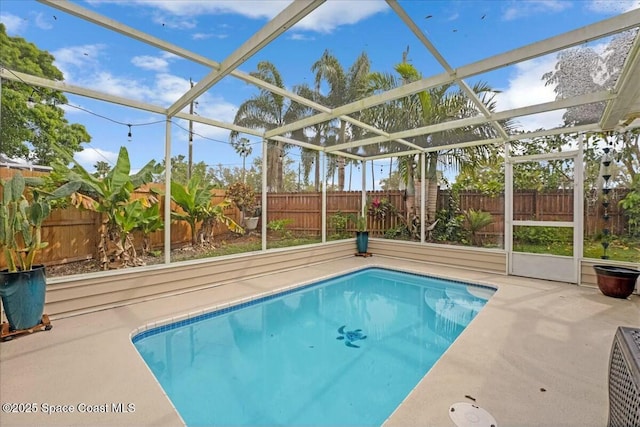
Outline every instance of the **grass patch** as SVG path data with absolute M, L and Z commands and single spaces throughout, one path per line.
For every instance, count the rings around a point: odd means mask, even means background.
M 224 243 L 215 249 L 203 253 L 196 256 L 197 259 L 237 254 L 258 251 L 262 250 L 262 244 L 260 240 L 245 242 L 236 242 Z M 268 248 L 279 248 L 317 243 L 321 242 L 320 238 L 301 237 L 299 238 L 293 237 L 279 240 L 269 241 L 267 242 Z
M 573 256 L 573 250 L 572 245 L 564 243 L 557 242 L 546 245 L 524 244 L 514 244 L 514 251 L 521 252 L 545 254 L 565 256 Z M 609 259 L 628 262 L 640 262 L 640 250 L 638 245 L 628 245 L 620 241 L 612 241 L 607 251 Z M 586 258 L 600 259 L 603 254 L 603 249 L 600 242 L 586 241 L 584 243 L 583 257 Z

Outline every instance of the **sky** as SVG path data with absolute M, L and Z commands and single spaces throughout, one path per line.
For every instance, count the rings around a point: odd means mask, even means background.
M 207 68 L 72 16 L 44 4 L 29 0 L 1 0 L 0 21 L 6 26 L 9 36 L 21 37 L 52 54 L 67 83 L 166 107 L 170 105 L 189 89 L 190 79 L 196 82 L 208 74 Z M 411 1 L 399 2 L 453 68 L 457 67 L 596 22 L 640 6 L 639 0 L 525 1 Z M 268 60 L 279 70 L 288 89 L 301 83 L 314 84 L 312 65 L 327 50 L 337 57 L 346 70 L 363 51 L 371 58 L 372 70 L 390 73 L 408 48 L 408 58 L 424 77 L 442 73 L 443 69 L 384 1 L 352 0 L 329 0 L 241 65 L 238 70 L 248 73 L 255 70 L 259 61 Z M 218 0 L 204 1 L 178 0 L 88 0 L 73 3 L 216 61 L 221 62 L 288 5 L 289 1 Z M 98 160 L 114 164 L 120 147 L 127 146 L 133 169 L 140 168 L 150 160 L 163 161 L 165 124 L 163 116 L 73 95 L 67 94 L 70 106 L 65 106 L 67 120 L 85 125 L 93 140 L 75 158 L 90 171 Z M 497 97 L 497 111 L 554 100 L 553 86 L 545 86 L 542 75 L 553 70 L 556 58 L 554 54 L 521 63 L 467 80 L 471 84 L 481 79 L 500 92 Z M 194 107 L 197 115 L 232 123 L 238 106 L 259 92 L 255 87 L 228 75 L 200 97 Z M 194 162 L 203 162 L 211 166 L 242 167 L 242 159 L 229 144 L 229 131 L 195 123 L 193 144 Z M 517 119 L 521 130 L 558 127 L 562 122 L 562 111 Z M 188 122 L 174 119 L 172 131 L 172 156 L 188 154 Z M 371 182 L 377 182 L 388 169 L 388 161 L 378 160 L 373 169 L 379 173 Z M 260 139 L 246 135 L 254 145 L 246 164 L 260 154 Z M 297 162 L 301 156 L 296 149 L 286 154 Z M 597 49 L 604 42 L 596 40 L 591 45 Z M 358 177 L 353 179 L 356 188 L 360 181 Z M 130 139 L 128 124 L 132 124 Z

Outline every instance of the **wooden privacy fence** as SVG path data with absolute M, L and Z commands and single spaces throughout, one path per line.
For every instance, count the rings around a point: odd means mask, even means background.
M 54 211 L 43 227 L 43 240 L 49 241 L 49 247 L 40 253 L 38 262 L 51 265 L 92 258 L 96 255 L 99 229 L 102 219 L 99 214 L 70 207 Z M 322 229 L 321 217 L 322 193 L 269 193 L 267 197 L 267 222 L 282 219 L 292 220 L 287 229 L 295 233 L 319 235 Z M 560 191 L 541 193 L 533 191 L 521 191 L 514 194 L 514 217 L 519 220 L 545 220 L 570 221 L 573 208 L 573 194 L 569 191 Z M 504 196 L 492 197 L 473 191 L 459 193 L 457 207 L 451 203 L 449 190 L 439 190 L 437 210 L 452 208 L 459 214 L 469 209 L 486 211 L 492 215 L 494 222 L 482 230 L 481 234 L 498 238 L 504 234 Z M 327 233 L 335 232 L 330 223 L 331 217 L 339 213 L 352 216 L 360 215 L 361 207 L 361 192 L 327 192 Z M 602 206 L 598 197 L 587 197 L 585 201 L 585 235 L 592 235 L 604 228 Z M 609 209 L 610 219 L 608 225 L 613 234 L 626 234 L 627 222 L 617 203 L 626 195 L 627 190 L 614 190 L 610 195 L 611 203 Z M 388 230 L 398 226 L 400 221 L 395 215 L 389 215 L 383 220 L 368 217 L 368 228 L 372 236 L 382 236 Z M 405 215 L 404 193 L 400 191 L 368 191 L 367 200 L 377 197 L 387 199 L 401 215 Z M 190 227 L 184 222 L 172 222 L 171 227 L 171 247 L 184 246 L 190 242 Z M 156 249 L 163 249 L 164 234 L 162 230 L 151 234 L 151 246 Z M 224 200 L 224 190 L 219 189 L 212 193 L 214 204 Z M 229 208 L 224 212 L 236 221 L 241 220 L 237 208 Z M 6 179 L 13 175 L 13 170 L 0 167 L 0 178 Z M 23 176 L 40 176 L 44 173 L 22 170 Z M 137 192 L 134 197 L 148 196 L 149 187 Z M 214 230 L 214 234 L 226 233 L 226 227 L 220 225 Z M 349 221 L 347 231 L 355 231 L 355 222 Z M 137 244 L 141 247 L 141 235 L 137 232 L 134 236 Z M 6 266 L 4 256 L 0 256 L 0 269 Z M 164 188 L 163 184 L 151 184 L 157 187 Z M 258 193 L 257 201 L 262 200 Z M 165 202 L 160 196 L 160 203 Z
M 267 199 L 267 221 L 286 219 L 292 220 L 287 229 L 295 232 L 307 234 L 320 235 L 322 228 L 322 193 L 269 193 Z M 327 221 L 328 233 L 332 232 L 331 217 L 338 214 L 346 215 L 354 218 L 360 214 L 362 204 L 360 191 L 352 191 L 348 192 L 327 192 Z M 401 215 L 405 215 L 404 197 L 401 191 L 368 191 L 367 198 L 386 198 L 394 206 Z M 372 217 L 368 217 L 368 227 L 371 236 L 382 236 L 386 230 L 397 226 L 400 221 L 396 216 L 390 216 L 381 221 Z M 346 231 L 356 231 L 355 221 L 350 220 Z
M 514 220 L 557 221 L 571 221 L 573 217 L 573 207 L 574 199 L 572 190 L 561 190 L 549 192 L 540 192 L 527 190 L 514 192 L 513 206 Z M 481 234 L 489 236 L 499 236 L 504 234 L 504 196 L 490 197 L 479 192 L 467 191 L 458 193 L 459 201 L 458 208 L 460 212 L 472 209 L 488 212 L 492 215 L 493 221 L 490 225 L 481 230 Z M 596 197 L 585 197 L 584 208 L 584 235 L 592 236 L 600 232 L 605 226 L 603 218 L 604 210 L 600 198 Z M 610 204 L 608 211 L 610 218 L 607 225 L 613 234 L 622 235 L 628 232 L 628 221 L 618 203 L 628 194 L 628 189 L 615 189 L 610 194 Z M 449 190 L 440 190 L 438 194 L 438 209 L 445 209 L 449 206 L 451 194 Z

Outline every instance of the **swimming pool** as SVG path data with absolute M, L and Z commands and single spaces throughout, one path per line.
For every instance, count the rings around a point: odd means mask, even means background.
M 483 307 L 496 289 L 379 268 L 367 268 L 359 271 L 179 322 L 147 330 L 132 337 L 134 344 L 187 425 L 381 425 Z

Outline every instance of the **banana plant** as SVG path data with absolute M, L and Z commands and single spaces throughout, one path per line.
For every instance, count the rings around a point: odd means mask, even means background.
M 138 219 L 139 223 L 137 229 L 141 231 L 143 237 L 142 252 L 144 256 L 149 253 L 151 249 L 150 234 L 156 231 L 164 228 L 164 224 L 162 216 L 160 212 L 160 203 L 155 203 L 150 208 L 142 210 Z
M 172 212 L 172 216 L 175 220 L 184 221 L 190 225 L 191 233 L 191 243 L 194 245 L 198 244 L 198 235 L 201 241 L 206 240 L 209 236 L 215 222 L 223 222 L 231 231 L 243 233 L 243 229 L 234 221 L 224 213 L 224 208 L 230 205 L 230 201 L 226 200 L 216 205 L 213 204 L 211 200 L 212 185 L 201 185 L 200 180 L 197 176 L 193 176 L 185 186 L 174 181 L 171 182 L 171 199 L 179 206 L 181 210 Z M 202 224 L 202 230 L 197 229 L 199 224 Z
M 131 200 L 132 193 L 143 185 L 152 181 L 154 176 L 162 172 L 162 165 L 158 164 L 153 160 L 149 161 L 137 174 L 130 174 L 130 161 L 126 147 L 121 147 L 115 166 L 102 178 L 97 178 L 85 169 L 67 153 L 59 149 L 60 159 L 53 164 L 54 170 L 52 174 L 57 181 L 81 182 L 81 188 L 71 196 L 71 203 L 78 208 L 98 212 L 104 215 L 104 219 L 100 229 L 100 240 L 98 247 L 101 266 L 103 270 L 114 268 L 142 265 L 141 259 L 137 256 L 131 234 L 134 229 L 140 227 L 141 215 L 134 215 L 144 208 L 149 208 L 158 201 L 151 192 L 146 198 Z M 71 169 L 66 168 L 68 163 L 74 164 Z
M 25 179 L 19 172 L 7 181 L 0 180 L 0 187 L 3 193 L 0 202 L 0 248 L 2 248 L 9 272 L 24 271 L 31 270 L 37 253 L 48 246 L 48 242 L 43 242 L 41 230 L 43 222 L 51 214 L 51 202 L 57 199 L 69 197 L 80 188 L 81 183 L 76 181 L 67 182 L 51 191 L 47 191 L 42 188 L 43 180 L 36 178 Z

